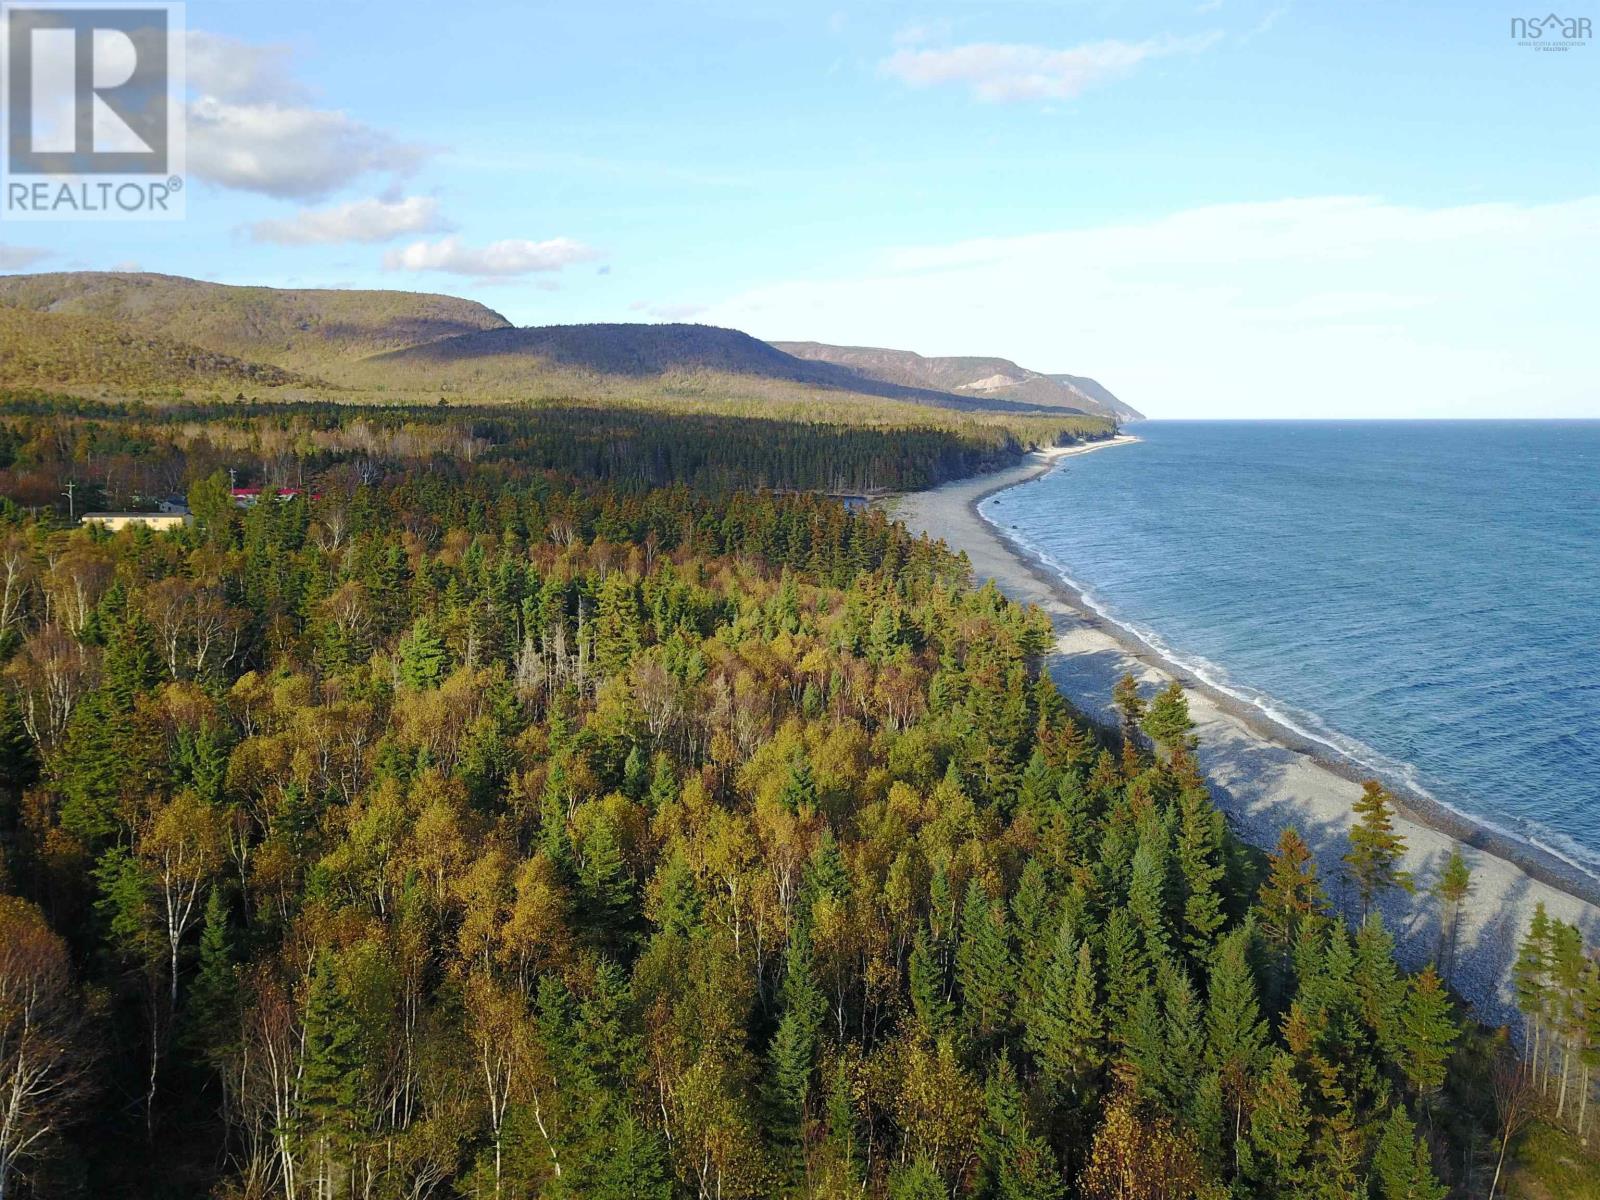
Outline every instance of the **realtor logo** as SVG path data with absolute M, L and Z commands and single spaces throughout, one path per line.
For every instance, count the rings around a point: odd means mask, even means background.
M 4 43 L 4 148 L 0 216 L 15 219 L 169 218 L 182 215 L 183 165 L 182 85 L 183 31 L 181 4 L 104 5 L 35 2 L 4 4 L 0 11 Z
M 1511 20 L 1511 36 L 1520 46 L 1541 51 L 1565 51 L 1584 46 L 1592 35 L 1591 20 L 1587 17 L 1563 17 L 1553 12 L 1541 17 L 1518 17 Z

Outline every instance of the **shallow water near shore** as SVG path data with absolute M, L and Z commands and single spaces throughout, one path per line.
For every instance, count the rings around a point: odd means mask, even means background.
M 1503 832 L 1536 845 L 1600 877 L 1600 422 L 1145 422 L 1133 427 L 1143 444 L 1064 460 L 1050 475 L 984 500 L 983 515 L 1081 591 L 1089 603 L 1195 675 L 1358 763 Z

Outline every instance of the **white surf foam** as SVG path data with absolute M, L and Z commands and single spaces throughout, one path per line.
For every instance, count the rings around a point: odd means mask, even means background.
M 1000 536 L 1017 544 L 1069 586 L 1095 615 L 1129 634 L 1175 670 L 1195 677 L 1207 686 L 1257 710 L 1274 723 L 1393 784 L 1493 834 L 1535 848 L 1588 877 L 1600 882 L 1600 856 L 1566 835 L 1531 821 L 1519 820 L 1515 828 L 1440 796 L 1438 784 L 1427 781 L 1415 765 L 1392 757 L 1336 729 L 1317 714 L 1292 706 L 1265 692 L 1232 679 L 1224 667 L 1202 656 L 1176 649 L 1156 631 L 1117 613 L 1105 599 L 1015 526 L 1005 528 L 986 510 L 993 501 L 1013 490 L 1009 488 L 984 499 L 977 507 L 979 514 Z

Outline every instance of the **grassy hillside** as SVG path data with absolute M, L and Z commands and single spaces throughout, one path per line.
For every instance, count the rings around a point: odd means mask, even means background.
M 239 287 L 155 274 L 81 272 L 0 277 L 0 305 L 109 320 L 138 333 L 183 340 L 224 355 L 317 374 L 331 364 L 479 330 L 507 327 L 505 318 L 478 303 L 450 296 L 407 292 Z
M 1133 419 L 1140 415 L 1096 382 L 1079 377 L 1042 374 L 1000 357 L 966 356 L 927 357 L 914 352 L 875 347 L 837 346 L 813 342 L 774 342 L 776 347 L 802 359 L 844 366 L 864 376 L 903 386 L 932 389 L 985 400 Z M 1090 387 L 1078 387 L 1074 380 L 1081 380 Z
M 1037 406 L 1005 399 L 951 392 L 878 379 L 842 365 L 798 358 L 738 330 L 695 324 L 594 324 L 492 329 L 450 338 L 366 358 L 348 379 L 419 387 L 424 380 L 459 391 L 497 391 L 520 387 L 539 392 L 589 395 L 621 383 L 630 390 L 649 380 L 669 389 L 715 390 L 725 394 L 784 393 L 783 384 L 951 409 L 1018 413 Z
M 279 388 L 312 382 L 281 367 L 251 362 L 164 337 L 132 331 L 112 321 L 94 317 L 0 307 L 0 386 L 88 386 L 142 389 L 157 388 L 226 387 Z
M 1066 384 L 1092 400 L 1096 401 L 1122 419 L 1139 419 L 1144 415 L 1122 401 L 1096 380 L 1089 377 L 1066 374 L 1053 374 L 1048 376 L 1051 380 Z
M 154 274 L 85 272 L 0 277 L 0 346 L 6 360 L 0 380 L 9 385 L 124 391 L 147 396 L 156 388 L 216 397 L 228 390 L 296 386 L 305 393 L 346 403 L 585 402 L 671 410 L 879 425 L 949 424 L 937 411 L 988 414 L 1009 425 L 1028 424 L 1022 440 L 1049 442 L 1060 436 L 1094 436 L 1106 429 L 1102 408 L 1060 384 L 999 359 L 927 359 L 892 351 L 863 351 L 863 361 L 832 361 L 822 353 L 795 355 L 736 330 L 689 324 L 599 324 L 514 328 L 499 314 L 470 300 L 420 293 L 238 287 Z M 983 380 L 1005 370 L 1027 378 L 995 388 Z

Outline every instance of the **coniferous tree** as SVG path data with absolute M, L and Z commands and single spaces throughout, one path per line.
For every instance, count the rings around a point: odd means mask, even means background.
M 1241 1153 L 1243 1175 L 1255 1183 L 1259 1195 L 1277 1200 L 1294 1200 L 1301 1195 L 1307 1171 L 1304 1157 L 1310 1138 L 1310 1115 L 1306 1107 L 1301 1086 L 1294 1073 L 1293 1061 L 1287 1053 L 1278 1051 L 1257 1087 L 1246 1140 Z
M 913 1010 L 925 1036 L 934 1040 L 947 1029 L 953 1017 L 954 1006 L 948 997 L 943 970 L 932 947 L 926 929 L 918 928 L 909 962 L 909 990 Z
M 665 1148 L 658 1133 L 640 1122 L 630 1113 L 623 1113 L 617 1121 L 607 1127 L 603 1148 L 593 1156 L 593 1169 L 582 1188 L 581 1195 L 592 1200 L 670 1200 L 674 1193 Z
M 443 638 L 439 635 L 431 618 L 425 614 L 418 617 L 399 645 L 399 672 L 402 683 L 413 690 L 424 690 L 436 687 L 442 682 L 448 666 L 448 654 Z
M 784 1150 L 797 1149 L 803 1130 L 818 1041 L 828 1002 L 813 981 L 809 935 L 803 923 L 790 938 L 781 993 L 783 1012 L 769 1052 L 769 1124 L 776 1140 Z M 798 1170 L 797 1157 L 791 1160 Z
M 1434 887 L 1433 892 L 1440 902 L 1442 908 L 1438 956 L 1442 978 L 1448 985 L 1453 971 L 1462 912 L 1472 888 L 1471 873 L 1458 847 L 1454 847 L 1444 869 Z
M 1536 905 L 1528 933 L 1521 944 L 1513 969 L 1513 982 L 1519 1008 L 1528 1023 L 1529 1031 L 1526 1047 L 1532 1064 L 1534 1079 L 1538 1080 L 1542 1046 L 1545 1030 L 1545 1014 L 1548 1008 L 1550 960 L 1550 923 L 1544 904 L 1541 900 Z
M 60 814 L 62 826 L 91 849 L 98 849 L 113 840 L 124 817 L 119 802 L 129 779 L 129 752 L 134 740 L 130 718 L 114 705 L 109 694 L 102 689 L 89 695 L 73 712 L 57 761 L 56 773 L 63 793 Z
M 1221 851 L 1223 828 L 1220 811 L 1211 805 L 1202 786 L 1184 788 L 1179 801 L 1179 830 L 1176 856 L 1182 882 L 1183 900 L 1183 944 L 1196 967 L 1203 964 L 1215 945 L 1218 933 L 1224 923 L 1223 900 L 1219 887 L 1225 873 Z
M 361 1119 L 360 1107 L 362 1075 L 361 1032 L 356 1015 L 338 979 L 338 964 L 330 949 L 319 950 L 308 980 L 304 1016 L 304 1052 L 296 1133 L 319 1186 L 326 1194 L 336 1194 L 350 1167 Z
M 1459 1033 L 1459 1028 L 1453 1016 L 1451 1002 L 1431 964 L 1409 981 L 1399 1016 L 1398 1046 L 1402 1073 L 1414 1092 L 1426 1103 L 1444 1082 L 1448 1058 Z
M 1370 780 L 1363 784 L 1363 795 L 1353 806 L 1356 822 L 1349 834 L 1349 849 L 1344 858 L 1348 877 L 1356 888 L 1360 903 L 1360 919 L 1365 921 L 1375 900 L 1394 887 L 1411 893 L 1413 885 L 1410 875 L 1397 867 L 1405 852 L 1405 841 L 1394 830 L 1391 798 L 1379 783 Z
M 956 953 L 956 975 L 962 998 L 961 1010 L 974 1037 L 983 1042 L 996 1035 L 1009 1023 L 1011 1007 L 1015 996 L 1017 977 L 1007 930 L 999 913 L 977 882 L 969 883 L 962 909 L 961 934 Z
M 1139 931 L 1145 953 L 1153 963 L 1165 956 L 1169 949 L 1167 914 L 1167 903 L 1169 892 L 1167 839 L 1165 830 L 1154 821 L 1145 823 L 1133 860 L 1127 908 L 1135 926 Z
M 646 799 L 651 812 L 658 812 L 664 806 L 676 800 L 679 794 L 678 781 L 669 756 L 663 753 L 657 753 L 652 768 L 652 774 Z
M 1195 1082 L 1201 1077 L 1205 1046 L 1205 1036 L 1201 1005 L 1186 971 L 1174 962 L 1167 964 L 1161 975 L 1163 1026 L 1162 1087 L 1169 1110 L 1176 1116 L 1191 1116 L 1195 1099 Z
M 948 1200 L 950 1193 L 934 1164 L 926 1157 L 919 1156 L 908 1164 L 894 1168 L 890 1173 L 888 1181 L 888 1200 Z
M 827 1143 L 845 1188 L 859 1187 L 862 1169 L 861 1129 L 858 1120 L 850 1070 L 846 1062 L 841 1058 L 835 1064 L 828 1096 L 826 1116 L 827 1128 Z
M 622 856 L 611 820 L 602 814 L 590 827 L 582 843 L 582 855 L 578 875 L 587 914 L 597 933 L 608 945 L 620 946 L 629 940 L 636 911 L 636 884 Z
M 1190 716 L 1188 703 L 1181 684 L 1174 680 L 1153 698 L 1142 717 L 1141 724 L 1144 731 L 1158 747 L 1170 755 L 1180 755 L 1193 748 L 1193 722 Z
M 1246 924 L 1231 932 L 1221 943 L 1213 961 L 1205 1013 L 1206 1062 L 1216 1072 L 1218 1083 L 1229 1110 L 1230 1128 L 1228 1139 L 1230 1146 L 1241 1136 L 1251 1080 L 1265 1056 L 1268 1042 L 1266 1024 L 1261 1020 L 1256 982 L 1248 959 L 1252 928 Z
M 102 663 L 103 686 L 118 709 L 123 712 L 131 712 L 138 697 L 154 689 L 162 681 L 162 666 L 147 622 L 137 610 L 130 608 L 111 623 Z
M 1099 1002 L 1093 953 L 1088 939 L 1074 941 L 1065 920 L 1048 961 L 1036 999 L 1028 1009 L 1023 1025 L 1023 1038 L 1050 1093 L 1080 1099 L 1104 1060 L 1104 1023 Z
M 1150 981 L 1149 964 L 1139 945 L 1139 935 L 1125 907 L 1118 907 L 1111 912 L 1104 925 L 1101 942 L 1108 1022 L 1111 1027 L 1116 1027 L 1131 1007 L 1136 996 L 1147 987 Z
M 1373 1168 L 1380 1200 L 1443 1200 L 1450 1190 L 1439 1182 L 1434 1174 L 1426 1143 L 1417 1138 L 1414 1124 L 1403 1105 L 1394 1105 L 1386 1119 L 1373 1158 Z
M 1130 672 L 1118 679 L 1113 690 L 1113 702 L 1119 714 L 1123 741 L 1137 749 L 1139 744 L 1139 733 L 1145 712 L 1145 703 L 1138 690 L 1138 681 Z
M 1355 960 L 1352 981 L 1363 1019 L 1379 1045 L 1392 1054 L 1400 1034 L 1400 1020 L 1408 986 L 1400 976 L 1394 957 L 1394 943 L 1379 914 L 1374 914 L 1359 928 L 1355 941 Z
M 184 1028 L 188 1044 L 198 1052 L 226 1049 L 236 1030 L 239 1001 L 239 980 L 236 972 L 228 909 L 220 886 L 213 884 L 209 891 L 200 937 L 197 970 L 188 991 Z
M 38 781 L 39 763 L 35 747 L 8 690 L 0 689 L 0 797 L 7 797 L 13 805 L 24 791 Z M 9 825 L 9 813 L 0 808 L 0 825 Z
M 1061 1174 L 1049 1145 L 1030 1130 L 1021 1088 L 1009 1060 L 1002 1054 L 997 1059 L 985 1085 L 985 1119 L 980 1140 L 980 1152 L 988 1194 L 998 1200 L 1057 1200 L 1064 1190 Z

